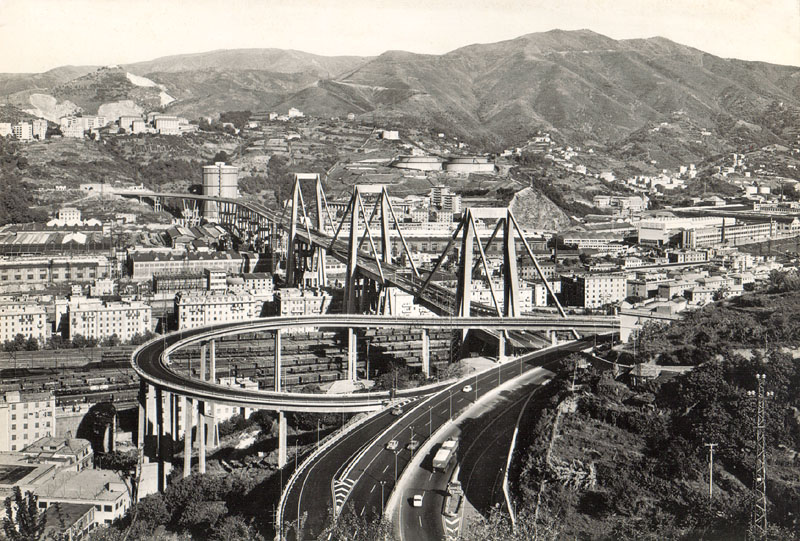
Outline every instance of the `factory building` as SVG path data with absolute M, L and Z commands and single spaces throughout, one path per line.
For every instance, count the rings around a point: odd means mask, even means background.
M 203 166 L 203 194 L 207 196 L 227 198 L 234 199 L 238 197 L 238 167 L 227 165 L 223 162 L 218 162 L 213 165 Z M 208 221 L 217 222 L 219 219 L 219 211 L 217 203 L 212 201 L 204 201 L 203 215 Z

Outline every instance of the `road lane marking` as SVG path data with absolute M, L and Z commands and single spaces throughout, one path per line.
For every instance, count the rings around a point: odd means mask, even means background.
M 370 494 L 375 490 L 376 486 L 376 485 L 373 484 L 373 485 L 370 491 Z
M 382 473 L 385 473 L 386 471 L 389 467 L 389 465 L 387 464 L 382 471 Z
M 422 523 L 421 516 L 418 516 L 418 519 L 420 527 L 422 527 Z

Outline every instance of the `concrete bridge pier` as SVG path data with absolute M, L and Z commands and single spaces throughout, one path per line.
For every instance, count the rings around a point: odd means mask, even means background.
M 278 411 L 278 468 L 283 468 L 287 462 L 287 423 L 284 411 Z
M 507 337 L 505 331 L 500 331 L 498 335 L 498 362 L 502 362 L 506 360 L 506 353 Z
M 347 358 L 348 362 L 347 367 L 347 377 L 349 381 L 357 381 L 357 355 L 356 351 L 357 345 L 357 337 L 353 328 L 348 328 L 347 335 L 347 340 L 348 354 Z
M 426 378 L 430 376 L 430 348 L 429 329 L 422 329 L 421 334 L 421 347 L 422 371 Z
M 557 333 L 554 329 L 553 331 L 550 331 L 551 345 L 553 346 L 557 346 L 559 342 L 558 338 Z
M 183 415 L 184 448 L 183 467 L 183 478 L 187 477 L 191 474 L 192 452 L 192 439 L 193 419 L 192 399 L 181 395 L 180 400 L 180 407 Z
M 206 427 L 205 404 L 203 400 L 197 400 L 197 411 L 198 415 L 197 430 L 198 463 L 198 470 L 201 474 L 206 473 Z
M 279 329 L 275 331 L 274 356 L 274 380 L 275 392 L 281 392 L 281 330 Z

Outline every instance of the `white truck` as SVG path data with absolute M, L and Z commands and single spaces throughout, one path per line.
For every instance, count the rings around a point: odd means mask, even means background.
M 455 455 L 458 445 L 458 439 L 449 439 L 444 442 L 434 456 L 432 463 L 434 471 L 438 470 L 445 471 L 448 466 Z

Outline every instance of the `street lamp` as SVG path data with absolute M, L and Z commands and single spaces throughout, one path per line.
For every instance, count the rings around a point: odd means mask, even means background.
M 452 420 L 452 389 L 449 389 L 449 419 Z
M 381 480 L 380 482 L 381 488 L 381 516 L 383 516 L 384 512 L 384 504 L 385 506 L 384 499 L 384 486 L 386 482 L 385 480 Z

